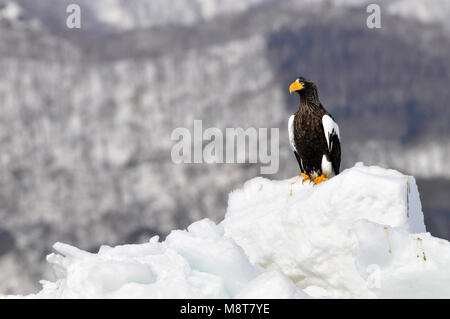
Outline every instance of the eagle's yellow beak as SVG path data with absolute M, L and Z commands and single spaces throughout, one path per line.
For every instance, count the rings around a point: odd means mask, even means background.
M 299 82 L 295 81 L 290 85 L 289 90 L 289 91 L 291 95 L 293 91 L 294 92 L 302 90 L 304 87 L 302 82 Z

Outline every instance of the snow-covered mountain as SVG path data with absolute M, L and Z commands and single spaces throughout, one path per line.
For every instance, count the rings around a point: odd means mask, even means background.
M 205 127 L 280 128 L 280 172 L 273 178 L 284 178 L 297 174 L 297 166 L 287 144 L 286 123 L 299 101 L 286 93 L 289 82 L 300 73 L 318 82 L 322 102 L 337 119 L 343 135 L 344 168 L 358 161 L 397 168 L 420 177 L 450 177 L 447 161 L 449 150 L 449 61 L 450 47 L 447 33 L 432 23 L 417 18 L 416 9 L 434 11 L 444 2 L 436 2 L 403 10 L 395 9 L 402 1 L 381 1 L 383 30 L 365 29 L 365 1 L 229 1 L 172 1 L 169 8 L 164 1 L 114 1 L 110 0 L 78 1 L 82 9 L 82 30 L 68 30 L 65 25 L 67 0 L 0 0 L 0 147 L 0 293 L 37 291 L 36 280 L 50 274 L 43 260 L 53 242 L 63 241 L 93 252 L 102 244 L 138 243 L 152 235 L 165 236 L 173 229 L 186 227 L 195 220 L 207 217 L 216 222 L 222 219 L 226 209 L 226 193 L 259 173 L 259 165 L 176 165 L 170 160 L 171 133 L 177 126 L 192 129 L 193 119 L 202 119 Z M 439 205 L 441 234 L 448 236 L 445 221 L 446 195 Z M 425 210 L 425 218 L 432 215 L 432 210 Z
M 54 269 L 57 278 L 55 282 L 44 281 L 41 292 L 25 298 L 312 298 L 448 298 L 450 294 L 450 242 L 426 234 L 418 191 L 414 177 L 378 167 L 369 167 L 359 164 L 324 183 L 314 186 L 309 182 L 302 184 L 297 177 L 280 181 L 258 177 L 247 182 L 242 189 L 230 193 L 225 219 L 218 225 L 208 219 L 197 221 L 184 230 L 173 230 L 165 241 L 160 242 L 158 235 L 141 245 L 102 246 L 95 255 L 65 244 L 58 243 L 53 246 L 58 254 L 51 253 L 47 259 Z

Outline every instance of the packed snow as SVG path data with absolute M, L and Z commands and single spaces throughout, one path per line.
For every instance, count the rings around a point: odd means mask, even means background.
M 24 296 L 28 298 L 377 298 L 446 298 L 450 297 L 450 243 L 426 233 L 419 195 L 414 177 L 404 175 L 396 171 L 359 163 L 335 177 L 316 186 L 309 182 L 302 183 L 299 177 L 278 181 L 258 177 L 247 182 L 242 189 L 235 190 L 230 195 L 225 219 L 217 225 L 207 218 L 191 224 L 186 230 L 173 230 L 163 242 L 156 235 L 148 243 L 113 247 L 102 246 L 95 255 L 61 243 L 53 245 L 58 254 L 51 254 L 46 258 L 52 265 L 58 279 L 54 282 L 42 281 L 43 289 L 35 295 Z
M 368 286 L 376 296 L 382 298 L 450 298 L 450 245 L 448 241 L 433 237 L 428 233 L 414 234 L 397 227 L 385 226 L 360 219 L 355 225 L 355 232 L 358 239 L 359 247 L 356 260 L 356 264 L 362 277 L 372 284 Z
M 52 254 L 47 257 L 48 262 L 52 264 L 56 275 L 59 279 L 55 282 L 42 281 L 43 289 L 36 295 L 29 295 L 30 298 L 202 298 L 256 298 L 260 297 L 269 298 L 302 298 L 309 297 L 293 284 L 291 280 L 278 271 L 267 272 L 257 265 L 251 263 L 243 251 L 231 238 L 225 237 L 223 227 L 205 218 L 190 225 L 187 230 L 175 230 L 162 243 L 157 236 L 150 239 L 149 243 L 137 245 L 126 245 L 114 247 L 102 246 L 97 254 L 92 254 L 62 243 L 56 243 L 53 248 L 60 254 Z
M 367 282 L 361 277 L 355 264 L 358 244 L 354 229 L 354 223 L 359 220 L 367 220 L 383 225 L 400 228 L 413 233 L 425 232 L 425 229 L 417 187 L 413 177 L 406 176 L 396 171 L 383 169 L 378 167 L 366 167 L 359 163 L 354 167 L 344 171 L 339 175 L 318 186 L 308 183 L 289 184 L 297 179 L 273 182 L 263 178 L 257 178 L 247 182 L 243 189 L 235 191 L 230 195 L 227 213 L 223 225 L 227 236 L 231 237 L 244 249 L 250 260 L 270 270 L 277 269 L 289 276 L 299 288 L 305 289 L 312 285 L 324 288 L 329 297 L 348 298 L 376 297 L 367 286 Z

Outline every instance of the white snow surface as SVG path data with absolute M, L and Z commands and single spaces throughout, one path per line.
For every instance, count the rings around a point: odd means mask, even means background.
M 354 229 L 355 222 L 365 219 L 381 225 L 388 225 L 413 233 L 420 233 L 425 231 L 423 216 L 417 188 L 413 177 L 406 176 L 396 171 L 375 167 L 366 167 L 359 163 L 355 167 L 346 170 L 334 178 L 317 186 L 307 183 L 298 182 L 291 187 L 290 183 L 296 180 L 272 181 L 262 178 L 256 178 L 246 183 L 243 189 L 235 191 L 230 195 L 228 208 L 225 219 L 222 224 L 225 228 L 225 234 L 233 238 L 245 251 L 252 261 L 269 270 L 280 270 L 293 280 L 298 287 L 305 289 L 311 286 L 317 286 L 326 290 L 329 297 L 348 298 L 369 298 L 375 296 L 359 273 L 355 263 L 358 249 L 358 242 Z
M 360 274 L 368 281 L 368 277 L 372 277 L 371 291 L 381 298 L 450 298 L 450 245 L 448 241 L 432 237 L 429 233 L 415 234 L 409 233 L 401 228 L 385 226 L 364 220 L 355 223 L 355 231 L 358 239 L 359 247 L 356 260 Z
M 58 253 L 47 256 L 58 278 L 55 282 L 43 281 L 43 290 L 25 298 L 312 298 L 450 298 L 450 243 L 426 233 L 418 190 L 414 178 L 395 171 L 374 166 L 368 167 L 359 163 L 335 177 L 316 186 L 308 182 L 303 183 L 297 177 L 280 181 L 273 181 L 260 177 L 250 180 L 240 189 L 233 191 L 230 195 L 225 219 L 217 225 L 207 218 L 191 224 L 186 230 L 173 230 L 163 242 L 154 236 L 148 243 L 113 247 L 102 246 L 95 255 L 65 244 L 57 243 L 53 247 Z
M 42 281 L 43 288 L 38 294 L 25 296 L 29 298 L 232 298 L 236 296 L 240 298 L 305 298 L 309 297 L 293 284 L 285 275 L 278 271 L 265 272 L 261 267 L 251 263 L 243 251 L 232 239 L 223 236 L 223 227 L 206 218 L 190 225 L 187 230 L 175 230 L 161 243 L 156 235 L 148 243 L 136 245 L 126 245 L 114 247 L 102 246 L 97 254 L 88 253 L 66 244 L 56 243 L 53 248 L 60 254 L 50 254 L 46 259 L 52 264 L 56 274 L 59 279 L 55 282 Z

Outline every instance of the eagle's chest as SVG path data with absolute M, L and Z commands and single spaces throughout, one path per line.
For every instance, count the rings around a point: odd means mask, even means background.
M 326 146 L 326 141 L 323 127 L 322 122 L 322 118 L 323 114 L 320 113 L 304 112 L 303 113 L 299 112 L 296 116 L 294 122 L 294 137 L 295 143 L 299 153 L 310 153 L 316 154 L 321 157 Z

